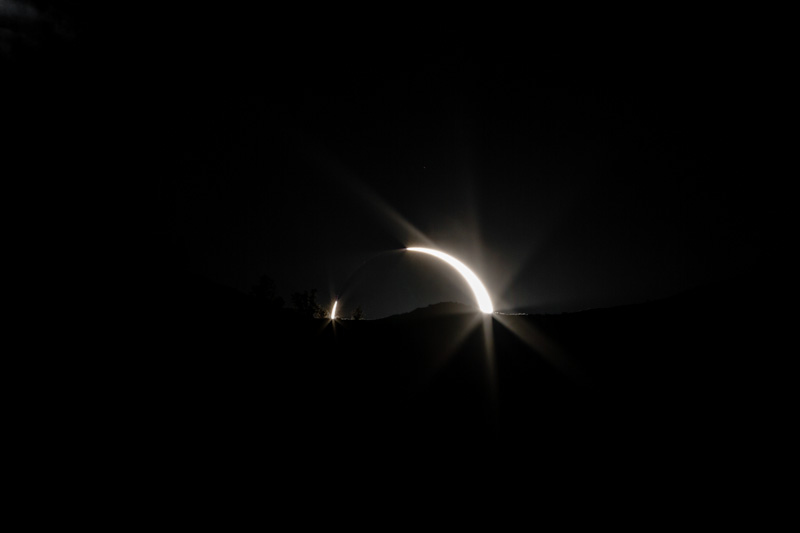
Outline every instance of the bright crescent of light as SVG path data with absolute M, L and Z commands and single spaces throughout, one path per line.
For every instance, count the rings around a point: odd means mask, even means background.
M 335 320 L 336 316 L 336 310 L 338 303 L 338 299 L 334 304 L 331 313 L 331 320 Z
M 493 313 L 493 306 L 487 291 L 485 287 L 474 273 L 460 261 L 449 255 L 436 250 L 426 248 L 412 247 L 405 250 L 420 252 L 428 254 L 443 260 L 459 272 L 466 280 L 473 291 L 480 309 L 484 313 Z

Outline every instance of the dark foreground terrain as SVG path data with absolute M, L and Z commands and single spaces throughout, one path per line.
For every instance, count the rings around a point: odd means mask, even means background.
M 129 323 L 114 338 L 119 347 L 85 369 L 85 410 L 92 412 L 92 430 L 101 432 L 103 442 L 123 447 L 120 456 L 129 467 L 158 478 L 173 471 L 182 484 L 200 483 L 218 469 L 237 474 L 239 487 L 269 479 L 301 484 L 321 476 L 333 483 L 343 477 L 404 475 L 409 464 L 430 473 L 446 467 L 464 474 L 483 470 L 510 480 L 522 471 L 554 474 L 564 481 L 592 477 L 602 484 L 630 475 L 650 487 L 679 479 L 683 490 L 697 490 L 696 479 L 739 488 L 744 480 L 781 467 L 769 464 L 780 447 L 789 416 L 786 382 L 779 373 L 781 354 L 767 340 L 772 337 L 762 313 L 758 321 L 758 294 L 724 286 L 703 288 L 668 299 L 624 307 L 555 315 L 483 315 L 461 304 L 439 304 L 382 320 L 336 321 L 301 318 L 289 310 L 267 314 L 250 297 L 210 284 L 194 284 L 190 290 L 178 290 Z
M 136 377 L 134 405 L 169 432 L 204 431 L 235 437 L 243 432 L 257 434 L 273 442 L 296 438 L 307 444 L 377 438 L 425 440 L 437 435 L 531 443 L 540 446 L 563 441 L 578 446 L 620 437 L 665 441 L 724 439 L 723 435 L 768 422 L 767 403 L 776 386 L 772 381 L 776 355 L 769 347 L 763 320 L 755 320 L 758 296 L 741 292 L 726 294 L 728 287 L 713 287 L 646 304 L 557 315 L 483 315 L 459 304 L 440 304 L 383 320 L 339 321 L 300 318 L 288 310 L 275 314 L 263 313 L 248 297 L 210 285 L 203 285 L 153 309 L 133 328 L 129 365 L 120 369 L 123 379 Z

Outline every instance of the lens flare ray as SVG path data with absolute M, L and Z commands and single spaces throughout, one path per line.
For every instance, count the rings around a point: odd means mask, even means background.
M 446 262 L 461 274 L 465 279 L 474 293 L 479 307 L 482 312 L 488 314 L 493 313 L 493 306 L 487 290 L 475 274 L 461 262 L 448 254 L 428 248 L 410 247 L 405 250 L 425 253 L 434 256 Z

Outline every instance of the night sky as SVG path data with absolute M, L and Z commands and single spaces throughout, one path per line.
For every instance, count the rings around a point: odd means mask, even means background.
M 2 45 L 13 105 L 11 132 L 26 155 L 28 174 L 72 166 L 82 168 L 82 185 L 106 212 L 132 208 L 125 235 L 97 237 L 128 249 L 119 262 L 162 291 L 183 280 L 206 279 L 247 293 L 262 274 L 271 277 L 287 303 L 292 292 L 317 288 L 324 304 L 341 291 L 345 310 L 360 303 L 368 318 L 379 318 L 441 301 L 474 302 L 463 281 L 433 258 L 386 252 L 414 245 L 437 247 L 468 264 L 485 283 L 497 309 L 557 312 L 646 301 L 742 274 L 764 259 L 764 192 L 761 173 L 762 59 L 743 34 L 706 19 L 688 27 L 644 17 L 635 32 L 555 30 L 544 20 L 511 28 L 486 21 L 491 31 L 436 32 L 434 27 L 405 26 L 415 15 L 364 25 L 294 13 L 196 8 L 190 12 L 133 9 L 99 13 L 67 3 L 4 1 Z M 40 153 L 56 154 L 58 161 L 41 162 Z

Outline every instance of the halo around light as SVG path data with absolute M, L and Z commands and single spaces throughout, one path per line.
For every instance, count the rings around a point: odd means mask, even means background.
M 445 253 L 432 249 L 416 247 L 410 247 L 405 250 L 425 253 L 443 260 L 459 272 L 466 280 L 473 291 L 480 309 L 484 313 L 488 314 L 493 313 L 493 305 L 486 289 L 482 283 L 474 273 L 460 261 Z

